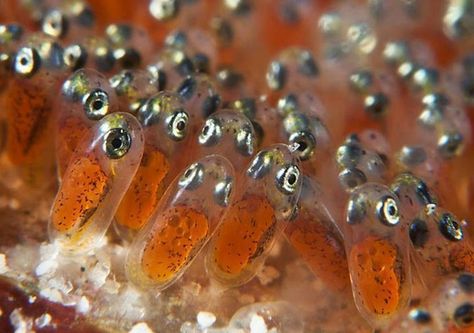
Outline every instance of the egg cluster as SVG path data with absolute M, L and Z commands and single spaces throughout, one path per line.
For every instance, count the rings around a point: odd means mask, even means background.
M 65 0 L 0 1 L 0 113 L 2 192 L 7 198 L 32 207 L 40 200 L 51 207 L 47 225 L 50 243 L 58 245 L 62 256 L 92 255 L 107 236 L 126 250 L 126 259 L 121 264 L 128 281 L 143 292 L 161 293 L 185 275 L 195 260 L 205 268 L 206 278 L 219 290 L 239 289 L 260 273 L 274 246 L 286 242 L 328 291 L 352 302 L 371 328 L 389 332 L 470 332 L 474 331 L 474 229 L 468 222 L 474 218 L 474 147 L 472 135 L 474 104 L 474 2 L 470 0 L 431 1 L 381 0 L 324 1 L 308 0 L 141 0 L 134 2 Z M 54 199 L 47 199 L 51 191 L 57 192 Z

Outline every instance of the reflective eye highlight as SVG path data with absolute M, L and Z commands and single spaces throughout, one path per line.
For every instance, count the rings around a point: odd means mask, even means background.
M 228 178 L 216 184 L 214 192 L 214 198 L 217 204 L 224 207 L 228 206 L 231 193 L 232 192 L 233 182 L 231 178 Z
M 210 119 L 207 119 L 203 128 L 199 136 L 198 140 L 201 145 L 208 146 L 212 146 L 218 143 L 219 141 L 222 136 L 222 129 L 220 124 L 218 120 L 212 118 L 208 118 Z
M 33 75 L 37 72 L 40 67 L 41 59 L 39 53 L 34 48 L 28 47 L 22 47 L 17 53 L 14 62 L 14 68 L 16 73 L 23 75 L 28 77 Z
M 394 198 L 386 196 L 379 201 L 376 205 L 376 213 L 379 220 L 386 225 L 391 226 L 397 225 L 400 221 L 399 211 L 397 203 Z
M 268 152 L 262 151 L 257 154 L 252 161 L 248 169 L 247 170 L 247 174 L 251 177 L 255 179 L 258 179 L 263 177 L 270 171 L 272 164 L 272 156 Z
M 439 225 L 438 226 L 439 230 L 444 237 L 451 241 L 459 241 L 463 239 L 463 231 L 461 226 L 458 221 L 456 221 L 454 217 L 450 214 L 448 213 L 444 213 L 441 217 L 439 221 Z
M 195 189 L 201 185 L 204 179 L 204 170 L 203 166 L 199 163 L 195 163 L 188 167 L 188 168 L 180 179 L 178 183 L 179 185 L 180 186 L 188 190 L 192 190 Z
M 253 154 L 253 150 L 255 143 L 255 138 L 252 129 L 246 126 L 245 126 L 240 129 L 239 129 L 235 138 L 235 143 L 238 150 L 238 151 L 244 155 L 249 156 Z
M 126 129 L 120 128 L 111 128 L 104 136 L 103 150 L 108 157 L 112 159 L 119 159 L 126 155 L 129 150 L 131 146 L 132 141 L 131 137 L 129 133 Z
M 65 48 L 63 54 L 63 61 L 66 66 L 71 69 L 74 70 L 84 67 L 87 61 L 87 52 L 84 47 L 78 44 L 74 44 Z
M 297 152 L 301 160 L 308 160 L 314 154 L 316 146 L 316 140 L 313 134 L 307 131 L 300 131 L 294 133 L 290 135 L 289 140 L 290 145 L 295 143 L 298 144 Z
M 294 193 L 298 187 L 300 180 L 300 176 L 301 174 L 299 168 L 295 165 L 288 165 L 281 169 L 277 172 L 275 182 L 276 180 L 276 185 L 278 190 L 285 194 L 290 195 Z
M 58 10 L 52 10 L 46 14 L 43 20 L 42 27 L 43 32 L 48 35 L 59 38 L 63 37 L 67 33 L 68 27 L 68 22 L 62 13 Z
M 105 116 L 109 111 L 109 99 L 108 95 L 104 90 L 100 89 L 95 89 L 83 97 L 83 105 L 84 111 L 87 117 L 92 120 L 98 120 Z
M 174 112 L 171 116 L 167 118 L 167 123 L 168 135 L 174 140 L 178 141 L 182 140 L 186 136 L 188 125 L 189 117 L 187 113 L 183 110 L 179 110 Z

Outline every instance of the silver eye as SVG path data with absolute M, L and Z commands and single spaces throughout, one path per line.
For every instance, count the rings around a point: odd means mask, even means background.
M 95 89 L 90 92 L 84 95 L 82 103 L 83 103 L 83 108 L 86 115 L 89 119 L 94 120 L 98 120 L 108 114 L 109 108 L 109 99 L 108 95 L 104 90 L 100 89 Z
M 342 24 L 342 20 L 341 16 L 337 13 L 333 12 L 328 12 L 320 16 L 318 23 L 318 27 L 319 29 L 326 38 L 330 38 L 335 36 L 340 32 Z
M 182 98 L 186 100 L 190 100 L 194 95 L 196 91 L 197 87 L 197 80 L 192 76 L 187 76 L 176 89 L 176 91 Z
M 36 48 L 42 62 L 43 67 L 64 70 L 63 53 L 63 48 L 56 42 L 45 41 L 40 43 Z
M 247 12 L 251 9 L 251 4 L 249 0 L 224 0 L 224 5 L 235 13 L 238 14 L 243 14 Z
M 248 176 L 252 177 L 254 179 L 259 179 L 265 176 L 270 171 L 272 164 L 273 159 L 270 153 L 266 151 L 262 151 L 257 154 L 253 159 L 247 171 Z
M 231 104 L 232 108 L 239 112 L 243 114 L 249 119 L 254 119 L 255 117 L 257 107 L 255 99 L 251 98 L 242 98 L 236 100 Z
M 277 105 L 277 109 L 281 116 L 284 117 L 288 116 L 290 113 L 296 111 L 298 108 L 298 101 L 297 97 L 293 94 L 289 94 L 280 98 L 278 101 Z
M 203 128 L 199 136 L 198 140 L 201 145 L 208 146 L 212 146 L 218 143 L 222 135 L 222 130 L 221 125 L 219 121 L 213 118 L 208 118 L 210 119 L 207 119 Z
M 95 18 L 93 13 L 91 9 L 86 5 L 84 1 L 77 2 L 73 1 L 67 3 L 69 3 L 68 9 L 69 7 L 71 11 L 75 22 L 84 27 L 88 27 L 90 28 L 94 25 L 95 21 Z
M 0 52 L 0 70 L 4 70 L 7 71 L 10 69 L 12 60 L 11 55 L 11 54 L 4 52 Z
M 283 120 L 283 126 L 286 133 L 290 135 L 297 132 L 302 131 L 308 130 L 310 122 L 309 118 L 307 116 L 300 112 L 290 112 Z
M 385 113 L 389 105 L 389 100 L 387 96 L 383 93 L 379 92 L 376 93 L 367 95 L 364 100 L 364 107 L 366 112 L 375 117 L 380 116 Z
M 13 41 L 15 41 L 19 40 L 22 36 L 24 32 L 22 27 L 20 25 L 16 24 L 0 24 L 0 44 L 7 44 Z
M 386 62 L 394 65 L 398 65 L 406 61 L 410 58 L 410 51 L 408 46 L 406 42 L 402 41 L 395 42 L 391 42 L 387 43 L 383 51 L 383 55 Z
M 193 66 L 192 60 L 181 51 L 175 51 L 175 56 L 173 57 L 173 61 L 175 65 L 175 69 L 180 76 L 184 77 L 188 77 L 195 73 L 195 69 Z M 193 88 L 192 84 L 189 88 Z M 184 95 L 183 98 L 187 98 Z
M 290 145 L 294 144 L 298 144 L 297 153 L 301 160 L 307 160 L 314 154 L 316 146 L 316 140 L 312 133 L 305 131 L 300 131 L 290 135 L 289 140 Z
M 443 158 L 448 159 L 460 154 L 462 152 L 464 145 L 464 139 L 461 133 L 457 132 L 444 132 L 439 138 L 437 143 L 437 147 L 438 151 Z
M 422 102 L 424 106 L 431 108 L 445 109 L 449 104 L 450 103 L 449 98 L 445 95 L 441 93 L 437 92 L 432 92 L 434 93 L 429 93 L 424 96 L 423 97 Z
M 229 204 L 229 200 L 232 189 L 233 183 L 232 179 L 228 176 L 226 179 L 216 184 L 214 191 L 214 198 L 217 204 L 221 206 L 225 207 Z
M 176 141 L 182 140 L 186 136 L 188 125 L 189 116 L 184 110 L 178 109 L 170 116 L 166 120 L 168 134 L 170 138 Z
M 29 47 L 22 47 L 17 53 L 15 58 L 14 65 L 15 72 L 24 76 L 28 77 L 34 75 L 40 67 L 41 59 L 39 54 L 37 50 L 33 48 Z
M 436 200 L 434 196 L 432 194 L 425 182 L 420 179 L 417 179 L 416 188 L 416 194 L 417 198 L 422 204 L 427 205 L 433 204 L 436 205 Z
M 364 22 L 365 23 L 355 23 L 348 27 L 347 33 L 347 37 L 350 42 L 357 47 L 358 50 L 366 54 L 371 53 L 377 44 L 377 40 L 373 30 L 368 23 Z
M 408 166 L 415 166 L 420 164 L 426 161 L 427 159 L 427 154 L 424 148 L 420 146 L 403 146 L 400 152 L 399 156 L 401 162 Z
M 270 63 L 270 64 L 266 74 L 266 79 L 268 87 L 273 90 L 278 90 L 282 89 L 286 82 L 287 77 L 287 73 L 286 69 L 282 63 L 278 61 L 274 61 Z
M 165 41 L 165 46 L 169 47 L 173 47 L 178 49 L 182 49 L 185 48 L 188 42 L 188 38 L 185 32 L 181 31 L 175 31 L 166 36 Z
M 130 148 L 131 147 L 132 139 L 129 132 L 123 128 L 111 128 L 105 133 L 104 138 L 103 145 L 102 149 L 109 158 L 114 159 L 119 159 L 126 155 Z
M 341 168 L 353 168 L 357 166 L 364 153 L 362 148 L 360 147 L 359 143 L 354 140 L 350 140 L 350 141 L 340 146 L 337 150 L 336 154 L 336 158 L 337 162 Z
M 304 50 L 298 53 L 297 59 L 298 63 L 298 72 L 308 77 L 313 77 L 317 75 L 319 71 L 316 63 L 312 55 L 309 51 Z
M 427 310 L 420 308 L 414 308 L 416 309 L 412 309 L 409 313 L 409 318 L 419 324 L 425 324 L 429 323 L 432 319 L 430 314 Z
M 165 90 L 165 89 L 167 82 L 167 76 L 165 72 L 156 65 L 150 65 L 146 68 L 147 72 L 150 74 L 152 82 L 156 82 L 158 90 L 161 91 Z
M 84 67 L 87 61 L 87 52 L 82 46 L 77 44 L 73 44 L 65 48 L 63 54 L 63 62 L 69 69 L 74 70 Z
M 363 195 L 357 194 L 353 194 L 347 204 L 347 211 L 346 222 L 349 224 L 357 224 L 362 222 L 366 216 L 367 212 L 367 208 L 365 200 Z
M 435 86 L 439 81 L 439 74 L 437 70 L 436 69 L 428 68 L 424 68 L 422 67 L 415 71 L 413 75 L 413 82 L 416 87 L 420 89 L 428 89 Z
M 446 10 L 443 18 L 444 28 L 445 33 L 450 37 L 455 39 L 465 37 L 471 36 L 474 29 L 472 22 L 472 3 L 469 1 L 449 1 L 449 5 Z
M 295 165 L 288 165 L 278 170 L 275 178 L 277 189 L 281 192 L 287 195 L 294 194 L 299 185 L 300 179 L 301 174 L 299 168 Z
M 151 0 L 149 6 L 149 11 L 153 17 L 160 21 L 164 21 L 172 18 L 176 16 L 179 9 L 179 0 Z
M 441 217 L 438 224 L 439 230 L 443 236 L 447 239 L 451 241 L 459 241 L 463 239 L 463 231 L 461 226 L 450 213 L 444 213 Z
M 444 115 L 444 108 L 434 107 L 430 106 L 426 106 L 423 110 L 419 115 L 417 121 L 422 125 L 428 128 L 432 128 L 443 119 Z
M 399 211 L 397 203 L 394 198 L 389 196 L 385 196 L 380 199 L 377 203 L 375 209 L 376 207 L 376 215 L 380 222 L 388 226 L 393 226 L 397 225 L 400 221 Z
M 99 71 L 103 72 L 107 72 L 109 71 L 113 68 L 115 63 L 115 59 L 112 51 L 109 47 L 103 46 L 98 46 L 94 51 L 95 65 L 98 69 Z
M 70 99 L 74 102 L 78 102 L 86 95 L 89 90 L 89 81 L 87 75 L 81 70 L 75 72 L 72 76 L 65 81 L 62 86 L 62 94 L 66 97 Z
M 158 123 L 162 108 L 161 102 L 160 98 L 152 97 L 142 104 L 139 108 L 137 112 L 137 118 L 140 123 L 143 127 L 148 127 Z
M 359 93 L 363 93 L 367 91 L 369 87 L 371 87 L 373 83 L 373 76 L 371 72 L 367 70 L 360 70 L 350 75 L 349 80 L 350 87 L 354 90 Z
M 134 79 L 133 74 L 130 70 L 124 70 L 120 72 L 120 73 L 113 76 L 109 79 L 109 83 L 119 96 L 126 95 L 128 90 L 129 90 Z
M 218 108 L 221 103 L 221 99 L 220 95 L 216 94 L 214 94 L 206 97 L 202 104 L 202 108 L 203 116 L 206 118 L 217 111 Z
M 338 176 L 340 184 L 347 190 L 353 189 L 354 188 L 367 182 L 367 178 L 365 174 L 360 169 L 356 168 L 348 168 L 350 169 L 345 169 L 341 172 L 340 172 Z
M 181 177 L 178 182 L 179 186 L 188 190 L 193 190 L 197 188 L 202 184 L 204 177 L 204 167 L 199 163 L 194 163 L 189 166 Z
M 111 24 L 106 27 L 105 32 L 105 33 L 107 37 L 113 44 L 118 45 L 123 44 L 130 40 L 132 36 L 132 28 L 130 25 L 124 24 Z
M 140 65 L 141 61 L 141 56 L 139 52 L 135 49 L 133 48 L 118 48 L 113 51 L 113 56 L 116 63 L 118 63 L 121 68 L 129 69 L 138 67 Z
M 243 78 L 241 74 L 237 72 L 232 68 L 228 67 L 224 67 L 224 68 L 219 69 L 217 73 L 216 74 L 216 79 L 217 81 L 222 87 L 227 88 L 233 88 L 237 86 L 238 84 L 242 82 Z
M 397 73 L 402 79 L 406 80 L 410 80 L 413 76 L 416 70 L 419 68 L 418 65 L 412 62 L 408 61 L 407 61 L 400 64 L 397 69 Z
M 254 134 L 252 130 L 249 126 L 244 126 L 238 130 L 235 140 L 235 143 L 238 150 L 240 152 L 244 155 L 249 156 L 253 154 L 255 142 L 255 138 Z
M 52 10 L 46 14 L 43 20 L 42 25 L 42 29 L 44 33 L 48 35 L 56 38 L 60 38 L 64 36 L 67 32 L 68 28 L 68 22 L 65 16 L 58 10 Z

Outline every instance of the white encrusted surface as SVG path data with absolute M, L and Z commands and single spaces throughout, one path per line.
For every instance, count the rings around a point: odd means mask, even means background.
M 30 242 L 2 250 L 5 256 L 0 256 L 0 265 L 3 269 L 1 274 L 18 281 L 32 283 L 38 287 L 39 294 L 50 301 L 73 307 L 77 312 L 85 315 L 95 321 L 102 321 L 103 325 L 134 333 L 146 332 L 175 333 L 180 331 L 184 333 L 241 333 L 250 331 L 271 333 L 280 332 L 278 327 L 295 326 L 296 330 L 288 332 L 293 333 L 311 332 L 311 325 L 304 329 L 293 323 L 313 318 L 315 313 L 323 313 L 341 301 L 327 296 L 327 292 L 322 284 L 311 274 L 300 260 L 291 257 L 282 261 L 277 255 L 288 253 L 288 249 L 282 250 L 280 243 L 270 260 L 262 269 L 254 280 L 239 288 L 226 289 L 211 282 L 204 268 L 203 256 L 198 256 L 193 264 L 177 283 L 161 293 L 148 289 L 143 290 L 129 283 L 125 276 L 123 264 L 127 253 L 126 245 L 114 244 L 104 238 L 102 245 L 89 254 L 77 256 L 69 256 L 63 255 L 56 244 Z M 284 321 L 278 321 L 279 325 L 258 319 L 261 315 L 259 310 L 268 308 L 275 309 L 275 317 L 283 316 Z M 22 319 L 16 312 L 13 318 L 20 331 L 30 329 L 33 322 L 40 323 L 39 318 Z M 273 308 L 271 303 L 279 300 L 288 301 L 294 309 L 299 308 L 298 312 L 287 311 L 279 312 L 278 307 Z M 322 316 L 318 316 L 318 327 L 333 327 L 334 318 Z M 355 312 L 348 311 L 344 315 L 348 322 L 363 327 Z M 325 302 L 318 302 L 318 308 L 314 307 L 314 299 L 319 297 Z M 250 319 L 252 315 L 256 316 L 252 323 Z M 41 322 L 47 322 L 44 317 Z

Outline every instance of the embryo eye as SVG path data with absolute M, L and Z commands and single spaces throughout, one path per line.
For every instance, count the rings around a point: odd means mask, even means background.
M 400 221 L 399 211 L 397 203 L 395 199 L 389 196 L 385 196 L 377 202 L 376 207 L 376 214 L 380 222 L 386 225 L 391 226 L 397 225 Z
M 119 159 L 126 155 L 129 150 L 131 146 L 132 140 L 130 134 L 126 129 L 120 128 L 111 128 L 104 136 L 104 140 L 103 149 L 107 156 L 112 159 Z

